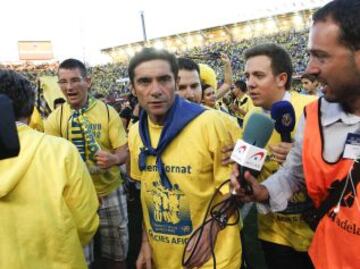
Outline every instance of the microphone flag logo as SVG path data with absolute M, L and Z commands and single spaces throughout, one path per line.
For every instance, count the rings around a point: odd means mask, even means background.
M 267 152 L 266 150 L 250 144 L 242 140 L 238 140 L 235 146 L 231 156 L 231 159 L 242 166 L 245 167 L 259 171 L 260 171 L 264 163 Z
M 282 122 L 283 126 L 289 127 L 293 123 L 293 119 L 290 114 L 291 113 L 286 113 L 282 116 L 281 120 L 281 124 Z

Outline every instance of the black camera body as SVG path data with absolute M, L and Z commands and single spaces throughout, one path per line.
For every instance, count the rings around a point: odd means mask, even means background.
M 19 140 L 16 127 L 15 119 L 12 102 L 6 95 L 0 95 L 0 113 L 1 117 L 0 122 L 0 160 L 8 158 L 15 157 L 19 154 L 20 148 Z

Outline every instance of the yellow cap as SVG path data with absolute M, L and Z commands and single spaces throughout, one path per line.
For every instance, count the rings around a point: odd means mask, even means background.
M 203 84 L 207 84 L 210 85 L 215 91 L 217 88 L 217 79 L 216 74 L 213 68 L 212 69 L 209 65 L 200 63 L 199 65 L 200 69 L 200 78 Z

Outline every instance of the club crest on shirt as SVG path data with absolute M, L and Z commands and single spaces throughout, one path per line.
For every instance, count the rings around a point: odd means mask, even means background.
M 146 198 L 145 198 L 149 214 L 150 223 L 154 232 L 158 233 L 182 236 L 191 234 L 192 230 L 192 225 L 188 203 L 185 195 L 179 188 L 178 184 L 173 184 L 173 188 L 169 189 L 164 188 L 159 181 L 154 181 L 151 183 L 146 185 Z

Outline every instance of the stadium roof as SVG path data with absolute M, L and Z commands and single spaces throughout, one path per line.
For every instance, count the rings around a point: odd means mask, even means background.
M 152 39 L 175 34 L 194 31 L 207 28 L 234 23 L 243 22 L 260 18 L 269 17 L 277 15 L 302 10 L 317 8 L 330 1 L 328 0 L 249 0 L 229 0 L 207 1 L 197 1 L 203 4 L 203 9 L 196 8 L 190 3 L 187 7 L 186 2 L 194 2 L 194 0 L 182 0 L 187 8 L 185 11 L 177 10 L 176 6 L 171 13 L 163 12 L 160 19 L 156 16 L 160 16 L 152 9 L 144 11 L 145 22 L 148 39 Z M 116 46 L 133 42 L 143 41 L 143 38 L 133 39 L 125 42 L 119 42 Z M 177 24 L 173 23 L 173 19 L 179 21 Z M 213 7 L 209 6 L 216 6 L 215 11 Z M 206 15 L 209 9 L 209 16 Z
M 100 49 L 143 40 L 140 16 L 140 10 L 144 11 L 147 34 L 149 39 L 181 33 L 238 22 L 306 9 L 312 9 L 320 6 L 330 0 L 219 0 L 215 1 L 203 0 L 183 0 L 179 1 L 159 0 L 106 0 L 100 1 L 74 0 L 34 0 L 28 1 L 12 0 L 3 5 L 0 23 L 5 26 L 2 32 L 2 42 L 0 42 L 0 61 L 18 60 L 17 41 L 22 40 L 33 40 L 37 41 L 50 40 L 53 45 L 55 58 L 59 60 L 70 57 L 76 57 L 91 62 L 100 54 Z

